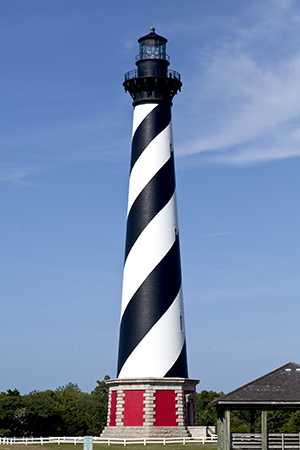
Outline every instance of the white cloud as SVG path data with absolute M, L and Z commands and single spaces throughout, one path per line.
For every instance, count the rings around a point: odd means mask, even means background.
M 32 182 L 28 181 L 28 177 L 36 173 L 43 172 L 45 169 L 37 167 L 31 166 L 18 167 L 10 165 L 6 165 L 2 164 L 4 165 L 0 165 L 0 181 L 8 182 L 13 184 L 32 185 Z
M 189 105 L 193 105 L 193 117 L 190 121 L 191 133 L 194 137 L 182 147 L 178 146 L 177 154 L 182 156 L 202 153 L 202 160 L 215 163 L 224 163 L 236 165 L 248 165 L 265 161 L 300 156 L 300 38 L 299 34 L 300 10 L 293 1 L 271 0 L 259 7 L 250 9 L 242 24 L 238 24 L 220 40 L 199 56 L 198 63 L 200 67 L 199 74 L 196 79 L 189 80 L 188 87 L 190 91 Z
M 217 233 L 207 234 L 204 236 L 209 237 L 213 237 L 223 235 L 227 235 L 232 233 L 230 232 L 215 232 Z
M 220 274 L 225 273 L 232 272 L 236 269 L 226 269 L 222 270 L 216 271 L 213 273 L 217 274 Z

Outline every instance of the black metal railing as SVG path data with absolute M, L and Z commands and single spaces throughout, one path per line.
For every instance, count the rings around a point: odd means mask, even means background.
M 166 77 L 166 70 L 164 69 L 158 69 L 154 70 L 152 69 L 147 70 L 143 70 L 143 74 L 140 78 L 143 78 L 148 76 L 155 77 Z M 138 74 L 138 70 L 137 69 L 129 71 L 125 75 L 125 81 L 127 81 L 134 78 L 139 78 Z M 179 81 L 181 81 L 181 75 L 177 71 L 171 70 L 167 70 L 167 77 L 169 78 L 173 78 Z

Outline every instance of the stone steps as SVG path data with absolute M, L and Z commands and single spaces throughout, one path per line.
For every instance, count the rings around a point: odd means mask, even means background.
M 107 426 L 102 432 L 100 436 L 102 438 L 144 438 L 155 437 L 159 438 L 184 437 L 190 437 L 191 435 L 189 432 L 187 427 L 180 426 L 176 427 L 170 427 L 164 426 L 162 427 L 158 426 L 126 427 L 117 427 Z

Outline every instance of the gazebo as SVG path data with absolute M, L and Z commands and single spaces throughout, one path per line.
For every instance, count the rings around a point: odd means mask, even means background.
M 230 417 L 230 411 L 237 410 L 250 410 L 250 433 L 254 433 L 254 417 L 255 411 L 261 411 L 261 446 L 262 450 L 267 450 L 268 446 L 267 419 L 267 410 L 300 410 L 300 365 L 293 362 L 290 362 L 285 365 L 219 398 L 210 403 L 210 406 L 217 407 L 218 423 L 217 429 L 218 435 L 218 450 L 230 450 L 231 446 Z

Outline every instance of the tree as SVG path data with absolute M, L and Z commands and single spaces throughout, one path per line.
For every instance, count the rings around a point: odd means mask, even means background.
M 13 391 L 9 389 L 6 393 L 1 391 L 0 398 L 0 434 L 3 435 L 10 436 L 19 435 L 25 431 L 26 425 L 26 421 L 24 404 L 24 400 L 21 395 L 19 391 L 15 388 Z
M 88 426 L 86 413 L 89 409 L 88 394 L 81 391 L 77 384 L 69 383 L 66 386 L 58 387 L 55 392 L 55 399 L 61 420 L 61 426 L 58 431 L 61 435 L 78 436 L 86 434 Z
M 24 402 L 26 407 L 27 417 L 27 425 L 30 432 L 30 436 L 46 436 L 57 435 L 62 428 L 62 422 L 60 412 L 60 406 L 57 401 L 55 393 L 51 390 L 44 391 L 34 391 L 24 396 Z
M 267 416 L 267 425 L 269 433 L 275 433 L 292 432 L 295 427 L 295 420 L 293 411 L 283 410 L 273 411 L 268 411 Z M 260 430 L 260 423 L 258 423 L 258 430 Z M 299 432 L 299 428 L 295 431 Z
M 225 394 L 222 392 L 218 393 L 214 391 L 201 390 L 201 392 L 196 394 L 197 396 L 198 423 L 198 425 L 207 426 L 217 426 L 217 413 L 216 408 L 211 408 L 209 405 L 211 401 Z
M 95 435 L 99 435 L 106 425 L 107 421 L 108 405 L 108 387 L 106 381 L 111 378 L 106 374 L 103 381 L 97 380 L 97 385 L 91 393 L 91 409 L 89 412 L 89 423 L 88 434 Z
M 97 381 L 97 385 L 93 391 L 89 394 L 81 391 L 77 384 L 69 383 L 64 386 L 60 386 L 54 391 L 50 390 L 42 391 L 34 391 L 28 394 L 21 396 L 20 392 L 16 389 L 0 393 L 0 435 L 9 437 L 14 436 L 46 436 L 53 435 L 58 436 L 71 435 L 76 436 L 89 434 L 98 436 L 106 425 L 108 404 L 108 387 L 106 382 L 110 377 L 106 375 L 103 381 Z

